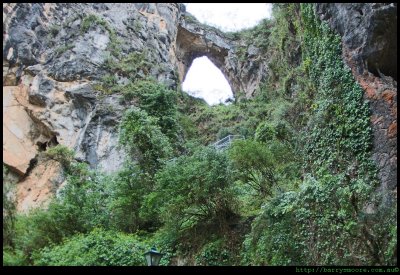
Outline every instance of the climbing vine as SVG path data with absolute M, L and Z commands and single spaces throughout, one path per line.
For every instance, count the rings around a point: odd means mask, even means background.
M 302 19 L 304 27 L 303 58 L 308 71 L 309 80 L 313 82 L 317 88 L 317 92 L 313 105 L 309 122 L 304 132 L 305 142 L 304 154 L 307 171 L 319 175 L 325 168 L 335 175 L 342 172 L 349 174 L 357 170 L 359 176 L 364 178 L 372 184 L 374 179 L 374 167 L 370 158 L 372 129 L 369 124 L 369 114 L 368 103 L 362 100 L 363 91 L 359 85 L 355 82 L 350 70 L 343 62 L 341 58 L 341 48 L 340 37 L 332 33 L 326 23 L 320 23 L 314 14 L 314 9 L 312 5 L 301 5 Z
M 263 213 L 255 221 L 251 232 L 244 241 L 242 261 L 246 264 L 281 265 L 303 264 L 312 265 L 331 264 L 342 265 L 385 264 L 388 260 L 384 255 L 384 248 L 388 247 L 388 242 L 393 243 L 393 237 L 386 236 L 376 225 L 381 224 L 396 224 L 389 207 L 382 204 L 381 195 L 375 191 L 377 184 L 376 169 L 371 159 L 372 135 L 369 119 L 368 102 L 363 102 L 363 91 L 355 81 L 350 70 L 342 61 L 340 37 L 332 32 L 327 25 L 316 17 L 313 4 L 300 4 L 293 10 L 288 23 L 301 28 L 301 37 L 302 63 L 293 72 L 301 72 L 303 80 L 297 81 L 298 73 L 294 73 L 291 81 L 300 84 L 305 90 L 301 96 L 305 98 L 306 121 L 297 136 L 299 141 L 297 145 L 298 153 L 303 156 L 303 181 L 298 188 L 279 194 L 265 204 Z M 296 16 L 298 10 L 301 16 Z

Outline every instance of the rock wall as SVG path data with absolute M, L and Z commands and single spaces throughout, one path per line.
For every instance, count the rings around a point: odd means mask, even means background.
M 118 124 L 125 109 L 130 107 L 120 102 L 121 94 L 103 95 L 95 86 L 108 71 L 104 61 L 112 54 L 114 40 L 118 39 L 121 57 L 133 52 L 143 53 L 147 48 L 146 59 L 153 65 L 149 74 L 170 87 L 175 88 L 178 84 L 176 73 L 175 49 L 178 21 L 181 13 L 182 4 L 97 4 L 20 3 L 3 5 L 3 163 L 21 178 L 18 187 L 18 209 L 24 211 L 43 203 L 52 195 L 62 181 L 62 169 L 53 165 L 44 165 L 39 153 L 56 144 L 61 144 L 75 150 L 77 160 L 89 163 L 92 168 L 98 168 L 106 172 L 117 171 L 124 161 L 124 152 L 118 148 Z M 118 75 L 118 81 L 122 83 L 127 80 Z M 38 178 L 36 174 L 45 176 Z
M 326 21 L 342 38 L 343 52 L 343 58 L 352 70 L 353 74 L 365 92 L 365 99 L 370 101 L 371 121 L 373 132 L 373 158 L 379 170 L 378 175 L 380 179 L 382 191 L 394 192 L 397 197 L 397 3 L 373 3 L 335 4 L 325 3 L 316 5 L 316 9 L 321 19 Z

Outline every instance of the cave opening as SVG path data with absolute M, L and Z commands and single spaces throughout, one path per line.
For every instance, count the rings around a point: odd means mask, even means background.
M 234 99 L 231 87 L 224 75 L 205 55 L 201 57 L 195 58 L 190 66 L 188 71 L 182 84 L 182 90 L 192 96 L 204 99 L 209 105 L 228 104 L 234 101 Z

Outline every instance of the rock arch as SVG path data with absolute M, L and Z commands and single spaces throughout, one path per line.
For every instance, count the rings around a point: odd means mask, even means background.
M 264 80 L 267 74 L 267 65 L 260 61 L 259 54 L 259 49 L 253 46 L 247 47 L 246 58 L 242 59 L 238 57 L 237 50 L 243 42 L 228 35 L 217 29 L 198 22 L 192 15 L 185 13 L 181 17 L 178 27 L 176 41 L 176 58 L 180 82 L 182 83 L 194 59 L 198 57 L 204 56 L 208 57 L 223 74 L 230 85 L 235 98 L 240 98 L 243 94 L 248 98 L 252 96 L 259 85 L 260 82 Z
M 235 42 L 228 38 L 224 34 L 224 33 L 216 29 L 202 24 L 196 21 L 185 20 L 188 16 L 183 17 L 183 18 L 178 26 L 176 45 L 177 64 L 180 82 L 182 83 L 194 59 L 205 56 L 222 72 L 230 85 L 235 98 L 240 90 L 239 82 L 237 79 L 237 74 L 235 78 L 231 66 L 228 65 L 229 55 L 234 51 L 235 45 L 234 47 Z

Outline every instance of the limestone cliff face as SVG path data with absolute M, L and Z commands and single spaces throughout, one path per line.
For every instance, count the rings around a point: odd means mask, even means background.
M 151 3 L 100 4 L 17 3 L 19 4 L 3 4 L 3 162 L 21 179 L 18 185 L 18 209 L 25 211 L 46 201 L 63 182 L 62 170 L 56 163 L 43 161 L 38 157 L 39 152 L 57 144 L 65 145 L 75 150 L 78 160 L 87 162 L 92 167 L 108 172 L 116 171 L 120 168 L 124 159 L 124 152 L 118 148 L 118 124 L 125 109 L 130 107 L 120 101 L 121 94 L 117 92 L 110 95 L 103 94 L 96 85 L 109 71 L 106 61 L 118 51 L 121 57 L 134 53 L 142 53 L 150 66 L 146 70 L 139 68 L 137 72 L 138 77 L 150 75 L 171 88 L 175 88 L 183 81 L 194 58 L 205 55 L 221 70 L 231 85 L 235 97 L 242 95 L 250 98 L 258 86 L 268 75 L 268 61 L 260 57 L 260 50 L 250 43 L 246 43 L 246 58 L 239 58 L 239 48 L 243 49 L 243 42 L 214 28 L 201 24 L 186 12 L 183 4 Z M 371 99 L 372 121 L 374 125 L 375 152 L 374 157 L 381 169 L 380 174 L 384 186 L 392 188 L 396 184 L 397 100 L 397 83 L 390 77 L 397 78 L 397 43 L 397 29 L 388 23 L 386 16 L 397 16 L 397 5 L 362 4 L 358 5 L 320 4 L 316 7 L 322 19 L 328 21 L 332 28 L 337 30 L 342 37 L 347 61 L 361 85 L 366 89 L 366 97 Z M 126 83 L 127 79 L 123 74 L 114 73 L 119 84 Z
M 326 21 L 342 38 L 343 50 L 343 57 L 352 70 L 353 74 L 365 92 L 365 98 L 370 101 L 371 119 L 373 130 L 373 158 L 379 170 L 378 174 L 381 181 L 381 189 L 397 192 L 397 7 L 396 3 L 387 4 L 380 3 L 334 4 L 316 4 L 317 12 L 322 20 Z
M 132 52 L 142 52 L 147 49 L 147 60 L 153 65 L 149 74 L 172 88 L 177 86 L 175 51 L 177 28 L 183 5 L 176 4 L 35 4 L 3 4 L 3 161 L 12 171 L 20 176 L 21 181 L 18 185 L 18 209 L 25 210 L 44 202 L 63 181 L 59 176 L 62 170 L 52 164 L 45 164 L 38 160 L 38 153 L 55 144 L 65 145 L 76 151 L 78 160 L 88 162 L 92 168 L 98 168 L 109 173 L 119 169 L 124 159 L 124 152 L 118 148 L 118 130 L 117 126 L 124 111 L 129 106 L 121 105 L 119 93 L 105 96 L 95 89 L 95 85 L 107 72 L 104 62 L 110 55 L 115 38 L 119 40 L 119 51 L 122 56 Z M 119 77 L 120 82 L 127 81 L 123 77 Z M 90 24 L 83 28 L 85 22 Z

